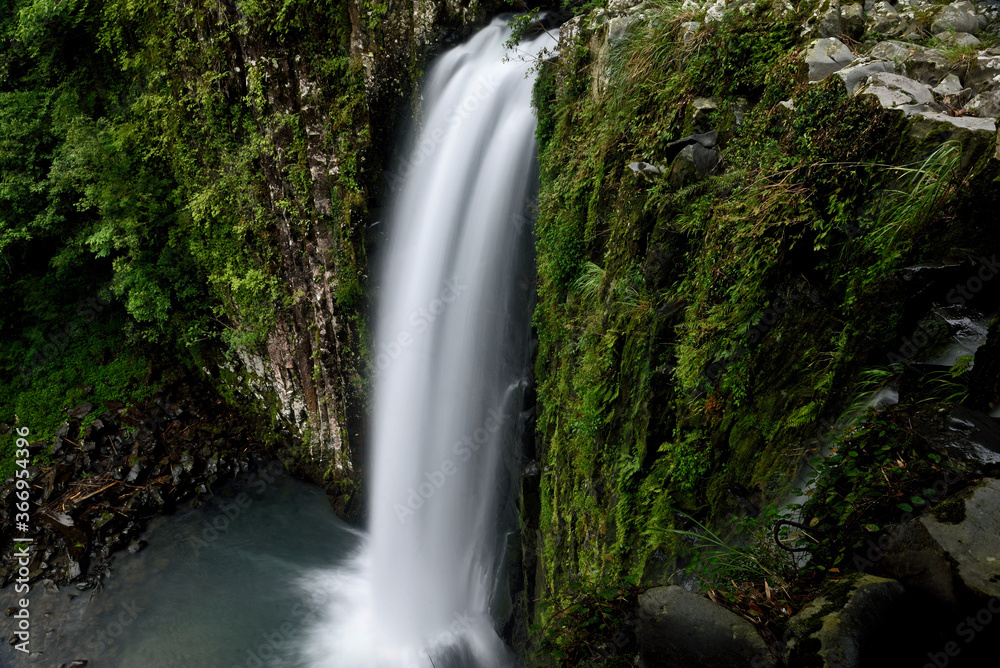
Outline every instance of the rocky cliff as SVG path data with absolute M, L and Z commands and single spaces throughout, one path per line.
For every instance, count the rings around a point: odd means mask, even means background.
M 995 24 L 992 6 L 974 4 L 719 2 L 614 2 L 581 12 L 561 27 L 559 58 L 542 66 L 536 88 L 542 182 L 536 228 L 539 278 L 536 441 L 528 446 L 522 505 L 525 629 L 519 638 L 559 665 L 633 665 L 637 653 L 653 665 L 858 665 L 857 651 L 848 663 L 814 663 L 819 640 L 797 641 L 790 617 L 842 575 L 854 570 L 903 581 L 906 569 L 889 558 L 860 563 L 869 542 L 994 472 L 996 384 L 981 385 L 994 366 L 997 240 L 992 233 L 996 196 Z M 706 643 L 693 640 L 664 649 L 687 631 L 656 626 L 652 620 L 686 619 L 689 604 L 638 592 L 663 583 L 696 584 L 766 640 L 708 659 Z M 964 605 L 974 613 L 990 595 L 960 587 Z M 722 617 L 689 632 L 733 636 Z M 978 445 L 958 445 L 960 422 Z M 907 580 L 908 595 L 928 591 Z
M 338 499 L 339 511 L 354 514 L 359 504 L 346 505 L 362 480 L 360 469 L 368 354 L 366 332 L 369 247 L 378 237 L 366 233 L 390 188 L 394 152 L 415 110 L 414 93 L 425 64 L 445 43 L 457 41 L 485 19 L 487 7 L 479 3 L 428 2 L 400 4 L 355 2 L 302 10 L 291 20 L 274 7 L 250 9 L 239 3 L 205 5 L 186 15 L 163 20 L 174 25 L 177 40 L 191 40 L 174 78 L 193 114 L 182 122 L 212 127 L 217 106 L 229 107 L 243 122 L 232 128 L 234 146 L 205 142 L 209 160 L 224 170 L 231 160 L 251 193 L 238 204 L 258 235 L 253 262 L 262 262 L 267 289 L 229 299 L 223 310 L 236 334 L 234 355 L 220 361 L 219 385 L 238 402 L 253 400 L 255 413 L 272 416 L 275 428 L 290 427 L 292 441 L 301 440 L 306 450 L 292 451 L 302 472 L 327 484 Z M 210 69 L 219 73 L 212 95 L 199 94 L 190 77 Z M 245 166 L 238 153 L 251 153 L 253 162 Z M 274 24 L 283 20 L 292 26 L 283 31 Z M 191 181 L 202 181 L 205 171 L 200 169 Z

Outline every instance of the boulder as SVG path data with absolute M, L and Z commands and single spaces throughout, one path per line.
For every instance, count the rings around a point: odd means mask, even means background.
M 931 26 L 932 33 L 953 32 L 959 32 L 973 34 L 977 33 L 981 27 L 981 17 L 977 14 L 975 6 L 966 0 L 960 0 L 945 7 L 934 20 Z
M 790 620 L 789 627 L 793 639 L 789 644 L 790 665 L 820 665 L 825 668 L 854 668 L 861 666 L 866 647 L 883 642 L 882 631 L 886 628 L 893 613 L 903 601 L 904 587 L 899 581 L 863 574 L 849 585 L 845 602 L 840 604 L 825 596 L 817 597 L 801 612 Z
M 905 59 L 904 65 L 907 76 L 932 86 L 936 85 L 948 74 L 952 72 L 953 64 L 939 51 L 935 49 L 915 49 L 911 55 Z
M 932 92 L 922 84 L 900 75 L 889 72 L 876 72 L 868 77 L 864 85 L 858 89 L 856 93 L 876 96 L 882 107 L 888 109 L 899 109 L 908 115 L 926 111 L 935 111 Z
M 977 86 L 983 84 L 994 82 L 1000 74 L 1000 56 L 992 55 L 983 55 L 978 57 L 966 74 L 963 78 L 967 86 Z
M 669 180 L 674 187 L 680 188 L 703 178 L 715 170 L 721 161 L 721 157 L 716 147 L 718 136 L 716 130 L 704 133 L 691 135 L 666 145 L 665 156 L 670 165 L 670 171 Z
M 725 0 L 716 0 L 715 2 L 707 6 L 704 20 L 706 24 L 718 23 L 724 19 L 727 9 Z
M 915 80 L 935 86 L 948 74 L 952 71 L 954 65 L 940 51 L 898 41 L 889 40 L 877 43 L 868 54 L 870 58 L 880 60 L 889 60 L 901 67 L 906 75 Z
M 825 8 L 819 16 L 816 23 L 818 36 L 822 38 L 827 37 L 840 37 L 842 34 L 842 18 L 839 0 L 831 0 L 830 2 L 820 4 Z
M 960 32 L 946 32 L 936 34 L 935 38 L 941 42 L 947 44 L 960 47 L 975 47 L 981 44 L 980 40 L 970 33 Z
M 687 42 L 693 39 L 701 28 L 701 23 L 693 21 L 680 23 L 681 33 L 681 42 Z
M 854 54 L 840 40 L 831 37 L 817 39 L 811 42 L 805 51 L 803 59 L 808 67 L 808 80 L 812 82 L 819 81 L 845 67 L 855 60 Z
M 890 73 L 895 74 L 897 70 L 895 64 L 886 60 L 876 60 L 867 57 L 856 60 L 835 74 L 842 79 L 849 95 L 855 94 L 860 87 L 865 84 L 870 76 L 879 73 Z
M 949 124 L 959 129 L 976 133 L 995 133 L 996 129 L 995 119 L 989 118 L 980 118 L 969 116 L 950 116 L 944 113 L 925 111 L 917 111 L 916 114 L 930 121 L 938 127 L 927 126 L 925 134 L 938 133 L 938 137 L 942 131 L 939 124 Z M 966 137 L 959 141 L 963 141 L 963 155 L 969 152 L 973 143 L 981 143 L 974 138 Z M 911 126 L 910 136 L 914 135 L 915 126 Z M 989 137 L 980 137 L 985 141 L 989 141 Z M 967 166 L 963 160 L 963 169 Z M 951 137 L 957 139 L 957 135 Z
M 952 458 L 964 461 L 979 469 L 1000 466 L 1000 427 L 989 415 L 959 405 L 952 410 L 947 429 L 937 433 L 930 439 Z
M 909 32 L 911 23 L 908 17 L 902 15 L 888 2 L 882 1 L 874 4 L 867 14 L 867 26 L 870 31 L 881 35 L 894 36 L 902 35 Z
M 699 144 L 695 143 L 686 146 L 681 150 L 672 163 L 669 178 L 670 182 L 677 188 L 681 188 L 697 181 L 712 173 L 721 161 L 720 153 L 715 148 L 707 148 Z
M 877 43 L 872 49 L 869 54 L 870 57 L 875 59 L 888 60 L 901 64 L 914 53 L 914 50 L 919 47 L 899 41 L 892 40 L 888 40 Z
M 982 600 L 1000 596 L 1000 511 L 1000 479 L 986 478 L 976 485 L 946 500 L 930 511 L 895 528 L 891 545 L 886 550 L 882 563 L 884 569 L 909 587 L 928 594 L 943 604 L 954 608 L 961 597 L 969 596 Z
M 698 97 L 691 102 L 690 107 L 691 128 L 693 133 L 705 133 L 711 131 L 711 116 L 719 111 L 719 106 L 718 101 L 714 98 L 708 98 Z
M 965 105 L 964 109 L 968 112 L 980 117 L 989 118 L 997 118 L 1000 114 L 1000 87 L 983 91 L 976 95 Z
M 863 36 L 865 32 L 865 16 L 863 6 L 857 3 L 842 5 L 840 9 L 841 27 L 843 34 L 855 40 L 860 40 Z
M 743 618 L 697 594 L 690 592 L 679 586 L 655 587 L 639 595 L 637 621 L 637 636 L 641 658 L 646 666 L 664 668 L 697 666 L 701 668 L 738 668 L 746 666 L 775 666 L 775 661 L 767 646 L 751 624 Z
M 932 89 L 934 93 L 943 98 L 956 100 L 957 101 L 970 91 L 970 89 L 964 88 L 958 76 L 954 74 L 947 74 L 939 84 Z

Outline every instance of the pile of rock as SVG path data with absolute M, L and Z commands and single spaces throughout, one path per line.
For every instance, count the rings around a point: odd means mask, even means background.
M 984 48 L 976 36 L 993 21 L 992 17 L 965 0 L 942 6 L 919 0 L 908 0 L 894 5 L 887 2 L 841 5 L 837 2 L 821 3 L 804 27 L 803 34 L 816 36 L 803 51 L 809 81 L 817 82 L 835 73 L 844 81 L 849 95 L 874 95 L 884 108 L 898 110 L 909 116 L 917 116 L 969 130 L 996 132 L 996 119 L 1000 114 L 1000 48 Z M 841 40 L 859 40 L 863 35 L 890 38 L 867 44 L 857 43 L 853 51 Z

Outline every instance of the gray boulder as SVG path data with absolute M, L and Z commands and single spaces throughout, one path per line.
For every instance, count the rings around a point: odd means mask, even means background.
M 1000 88 L 995 88 L 991 90 L 981 92 L 972 98 L 965 106 L 965 110 L 974 114 L 980 117 L 997 118 L 1000 114 Z
M 830 37 L 813 40 L 806 49 L 804 55 L 804 60 L 808 67 L 808 79 L 812 82 L 819 81 L 845 67 L 855 60 L 854 54 L 838 39 Z
M 877 72 L 868 77 L 865 84 L 857 90 L 858 94 L 874 95 L 884 109 L 899 109 L 907 115 L 924 112 L 933 112 L 941 109 L 936 104 L 929 88 L 924 85 L 903 76 L 888 72 Z
M 945 7 L 934 20 L 931 26 L 932 33 L 953 32 L 960 32 L 972 34 L 976 34 L 981 27 L 981 18 L 976 12 L 975 6 L 966 0 L 960 0 Z
M 1000 73 L 1000 56 L 992 55 L 980 55 L 975 61 L 964 78 L 965 82 L 967 86 L 977 86 L 981 84 L 991 83 L 996 80 Z
M 958 76 L 952 73 L 945 76 L 939 84 L 932 89 L 934 93 L 943 98 L 959 100 L 971 89 L 964 88 Z
M 868 30 L 878 34 L 892 36 L 902 35 L 908 32 L 911 26 L 910 18 L 900 14 L 889 2 L 881 1 L 874 4 L 868 12 L 867 19 Z
M 951 608 L 966 594 L 982 599 L 1000 596 L 1000 517 L 1000 480 L 988 477 L 974 487 L 966 490 L 938 505 L 935 509 L 896 528 L 882 562 L 886 570 L 910 588 L 925 592 Z
M 721 156 L 716 148 L 708 148 L 698 143 L 692 143 L 683 147 L 672 162 L 669 179 L 676 188 L 680 188 L 706 177 L 714 171 L 721 161 Z
M 879 73 L 888 73 L 897 74 L 896 66 L 891 61 L 883 60 L 873 60 L 867 57 L 856 60 L 846 67 L 836 72 L 836 76 L 842 79 L 849 95 L 854 95 L 861 86 L 865 84 L 870 76 Z
M 913 54 L 915 49 L 920 47 L 903 42 L 892 40 L 888 40 L 877 43 L 868 54 L 872 58 L 883 60 L 889 60 L 901 65 Z
M 841 28 L 844 34 L 853 39 L 859 40 L 863 37 L 865 30 L 865 16 L 863 6 L 857 3 L 842 5 L 840 9 L 841 21 Z
M 827 7 L 819 17 L 817 24 L 818 33 L 819 37 L 840 37 L 842 33 L 842 18 L 840 4 L 838 0 L 833 0 L 827 4 Z
M 905 59 L 905 68 L 907 76 L 932 86 L 936 85 L 948 74 L 954 69 L 953 63 L 946 58 L 938 49 L 918 49 L 914 50 L 910 56 Z
M 970 33 L 960 32 L 943 32 L 935 35 L 935 38 L 943 43 L 960 47 L 966 47 L 970 46 L 975 47 L 981 44 L 980 40 Z
M 937 85 L 953 68 L 953 64 L 938 50 L 921 47 L 917 45 L 904 42 L 891 40 L 880 42 L 873 47 L 868 56 L 874 59 L 892 61 L 902 68 L 907 76 L 918 81 L 932 85 Z
M 690 103 L 691 125 L 693 133 L 705 133 L 711 131 L 711 115 L 719 111 L 719 106 L 718 101 L 714 98 L 697 97 Z
M 681 39 L 683 42 L 687 42 L 693 39 L 701 28 L 701 23 L 693 21 L 689 21 L 680 24 L 681 32 Z
M 651 589 L 640 595 L 637 619 L 637 638 L 643 663 L 649 668 L 688 668 L 694 666 L 701 668 L 740 668 L 746 666 L 775 666 L 775 661 L 769 649 L 751 624 L 743 618 L 703 597 L 675 585 Z

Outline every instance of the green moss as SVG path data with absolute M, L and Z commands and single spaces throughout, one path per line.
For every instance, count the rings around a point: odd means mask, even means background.
M 536 372 L 539 396 L 538 434 L 545 473 L 541 485 L 542 620 L 566 603 L 572 582 L 597 589 L 626 575 L 658 574 L 649 557 L 676 547 L 650 527 L 672 528 L 677 509 L 715 523 L 745 511 L 734 490 L 761 505 L 783 496 L 806 448 L 824 431 L 820 419 L 840 416 L 854 400 L 863 371 L 884 365 L 884 350 L 903 333 L 905 295 L 895 271 L 909 263 L 967 252 L 969 225 L 942 233 L 956 210 L 954 171 L 945 161 L 929 162 L 908 135 L 907 122 L 864 97 L 847 97 L 838 78 L 807 86 L 798 78 L 802 65 L 793 52 L 798 17 L 777 17 L 766 5 L 700 32 L 692 43 L 678 43 L 679 23 L 692 18 L 671 5 L 654 7 L 652 19 L 636 25 L 603 65 L 611 82 L 601 96 L 591 84 L 596 64 L 587 33 L 541 70 L 534 97 L 539 119 L 541 185 L 537 235 L 539 299 L 534 318 L 539 338 Z M 720 136 L 725 170 L 680 190 L 665 179 L 642 180 L 625 166 L 636 159 L 656 164 L 689 124 L 688 101 L 708 94 L 719 98 L 722 118 L 743 107 L 743 121 Z M 793 98 L 794 112 L 776 103 Z M 991 170 L 977 158 L 972 170 Z
M 939 521 L 946 524 L 958 524 L 964 521 L 966 517 L 965 499 L 960 496 L 954 496 L 934 507 L 932 511 L 933 516 Z

